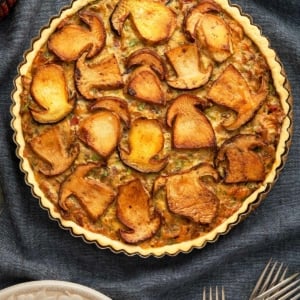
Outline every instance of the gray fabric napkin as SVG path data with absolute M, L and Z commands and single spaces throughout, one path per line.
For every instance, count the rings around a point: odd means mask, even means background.
M 29 48 L 31 39 L 38 35 L 40 28 L 47 23 L 50 17 L 57 14 L 62 7 L 70 2 L 66 0 L 28 0 L 24 1 L 20 0 L 9 16 L 0 22 L 0 180 L 5 198 L 5 207 L 0 217 L 0 288 L 32 280 L 52 279 L 70 281 L 82 284 L 98 290 L 114 299 L 199 299 L 203 286 L 223 285 L 227 293 L 227 299 L 247 299 L 261 271 L 270 257 L 289 264 L 290 271 L 300 271 L 300 145 L 300 0 L 235 0 L 231 2 L 241 6 L 244 12 L 252 15 L 254 23 L 260 25 L 264 35 L 268 36 L 272 46 L 277 52 L 283 63 L 293 90 L 294 102 L 294 128 L 293 141 L 288 160 L 277 182 L 259 208 L 227 235 L 220 237 L 216 243 L 207 245 L 203 250 L 194 250 L 188 254 L 180 254 L 175 257 L 153 258 L 128 257 L 123 254 L 115 254 L 108 250 L 100 249 L 92 244 L 87 244 L 80 238 L 73 238 L 68 231 L 60 229 L 57 223 L 49 219 L 47 212 L 40 208 L 38 202 L 31 194 L 30 188 L 25 184 L 24 177 L 19 168 L 19 161 L 15 154 L 16 147 L 12 138 L 10 107 L 11 103 L 10 94 L 13 88 L 13 80 L 17 73 L 17 66 L 22 60 L 23 53 Z

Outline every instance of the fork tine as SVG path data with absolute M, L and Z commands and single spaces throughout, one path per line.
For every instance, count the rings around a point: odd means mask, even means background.
M 280 282 L 284 280 L 285 277 L 288 270 L 287 266 L 283 271 L 284 266 L 282 262 L 278 267 L 278 263 L 277 261 L 273 261 L 272 258 L 271 258 L 262 272 L 251 294 L 250 299 L 250 300 L 255 299 L 258 295 L 262 294 L 268 290 L 269 290 L 275 285 Z
M 282 289 L 285 289 L 288 284 L 289 289 L 291 284 L 292 286 L 296 283 L 294 282 L 298 283 L 300 280 L 292 281 L 298 277 L 299 273 L 296 273 L 285 279 L 279 283 L 275 285 L 271 288 L 261 294 L 257 297 L 253 298 L 256 300 L 264 299 L 266 297 L 270 295 L 272 295 L 271 298 L 270 299 L 276 299 L 272 297 L 276 295 L 278 296 L 279 291 L 280 292 L 282 292 Z M 276 291 L 276 294 L 272 294 L 275 293 Z M 281 294 L 279 294 L 279 295 L 283 295 Z
M 298 294 L 291 298 L 290 300 L 299 300 L 300 298 L 300 293 L 298 293 Z
M 286 274 L 288 270 L 288 267 L 286 267 L 282 273 L 281 277 L 280 277 L 278 281 L 278 278 L 279 276 L 283 267 L 283 263 L 281 263 L 278 269 L 276 274 L 275 274 L 273 279 L 271 283 L 270 284 L 269 288 L 276 284 L 277 283 L 283 280 L 284 279 Z
M 299 285 L 295 287 L 294 286 L 298 284 L 300 281 L 300 279 L 297 280 L 291 283 L 287 286 L 281 290 L 277 292 L 269 298 L 269 300 L 273 300 L 277 299 L 282 300 L 290 299 L 289 297 L 295 294 L 300 288 L 300 286 Z M 294 289 L 291 289 L 292 288 Z
M 222 288 L 222 300 L 225 300 L 225 293 L 223 285 Z
M 271 258 L 263 270 L 253 290 L 250 296 L 250 300 L 254 298 L 257 294 L 260 289 L 264 279 L 265 275 L 267 272 L 272 262 L 272 260 Z
M 268 274 L 267 278 L 266 278 L 262 287 L 260 291 L 260 293 L 263 292 L 268 289 L 268 288 L 270 284 L 270 282 L 274 272 L 277 265 L 277 261 L 275 261 L 269 273 Z
M 203 291 L 202 300 L 206 300 L 206 289 L 204 286 Z
M 202 300 L 221 300 L 225 300 L 225 291 L 223 285 L 219 294 L 219 288 L 217 285 L 215 288 L 215 296 L 214 294 L 214 290 L 211 286 L 208 291 L 207 291 L 205 287 L 203 289 Z M 214 295 L 215 297 L 212 296 Z M 208 293 L 208 297 L 207 295 Z

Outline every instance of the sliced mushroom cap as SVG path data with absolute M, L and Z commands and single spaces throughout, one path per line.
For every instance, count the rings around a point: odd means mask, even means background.
M 204 183 L 202 178 L 209 176 L 216 180 L 218 179 L 218 173 L 213 167 L 206 163 L 202 163 L 190 171 L 166 177 L 161 177 L 157 179 L 154 186 L 155 190 L 165 185 L 167 194 L 167 201 L 170 211 L 174 213 L 188 218 L 198 223 L 209 224 L 214 220 L 218 212 L 219 200 L 213 190 L 209 188 L 207 182 Z
M 73 133 L 68 125 L 64 122 L 59 124 L 45 130 L 40 134 L 31 139 L 29 143 L 32 149 L 38 156 L 41 160 L 38 164 L 39 171 L 47 176 L 54 176 L 62 173 L 68 169 L 72 165 L 74 161 L 77 157 L 79 153 L 79 145 L 75 142 L 75 138 Z
M 85 24 L 89 26 L 89 30 L 84 26 L 73 24 L 69 24 L 64 26 L 50 36 L 48 43 L 49 49 L 57 55 L 61 60 L 66 61 L 73 61 L 79 58 L 83 52 L 88 51 L 87 57 L 91 58 L 98 54 L 102 50 L 105 45 L 106 37 L 106 33 L 103 22 L 101 18 L 95 14 L 91 12 L 84 11 L 79 13 L 80 18 Z
M 210 122 L 205 115 L 200 109 L 195 106 L 203 105 L 203 100 L 193 95 L 183 94 L 178 96 L 169 108 L 167 112 L 167 125 L 173 128 L 172 138 L 174 147 L 179 148 L 192 149 L 197 148 L 214 147 L 216 144 L 216 139 L 214 131 Z
M 158 76 L 150 67 L 146 66 L 141 66 L 136 69 L 129 75 L 128 80 L 125 87 L 125 93 L 139 100 L 151 103 L 158 104 L 165 104 L 165 94 L 162 85 Z
M 117 198 L 117 216 L 122 223 L 130 229 L 128 230 L 120 230 L 120 234 L 122 239 L 131 244 L 138 243 L 148 239 L 152 237 L 156 233 L 160 226 L 160 216 L 155 211 L 152 215 L 150 212 L 150 198 L 148 193 L 138 178 L 132 181 L 119 187 L 119 192 Z
M 228 130 L 235 130 L 237 129 L 249 121 L 254 115 L 265 99 L 268 93 L 268 88 L 267 83 L 263 80 L 259 89 L 256 94 L 252 94 L 246 81 L 238 70 L 230 63 L 223 72 L 213 84 L 208 93 L 208 98 L 217 104 L 227 107 L 237 113 L 236 118 L 223 123 L 224 127 Z
M 224 142 L 219 151 L 217 157 L 216 162 L 221 171 L 224 175 L 224 179 L 225 183 L 233 183 L 248 182 L 255 181 L 255 182 L 264 180 L 265 176 L 265 168 L 263 160 L 261 156 L 257 153 L 256 149 L 259 148 L 264 147 L 265 145 L 262 139 L 254 135 L 247 134 L 244 135 L 240 134 Z
M 128 128 L 130 125 L 130 115 L 127 102 L 124 100 L 120 98 L 112 96 L 103 96 L 105 97 L 98 98 L 90 107 L 90 111 L 95 111 L 101 109 L 109 110 L 110 111 L 116 113 L 125 124 Z
M 94 113 L 80 122 L 78 133 L 78 137 L 87 145 L 90 147 L 100 155 L 104 157 L 108 157 L 115 149 L 119 141 L 121 133 L 120 121 L 118 117 L 115 113 L 108 111 L 100 111 Z
M 120 0 L 114 10 L 110 19 L 112 28 L 120 35 L 126 20 L 130 14 L 133 23 L 141 39 L 150 44 L 155 44 L 167 41 L 172 35 L 176 27 L 176 18 L 174 12 L 166 6 L 163 3 L 151 0 Z
M 164 146 L 164 137 L 162 129 L 158 121 L 153 119 L 140 118 L 135 120 L 134 121 L 128 135 L 128 139 L 129 149 L 127 150 L 120 148 L 120 156 L 123 162 L 127 165 L 141 172 L 148 173 L 154 172 L 158 172 L 163 169 L 166 165 L 168 161 L 167 157 L 160 159 L 156 158 L 161 152 Z
M 95 221 L 104 213 L 107 208 L 112 202 L 116 195 L 113 188 L 105 184 L 98 180 L 88 177 L 88 173 L 93 169 L 100 166 L 93 164 L 88 164 L 86 165 L 79 165 L 75 170 L 61 185 L 59 195 L 59 204 L 61 208 L 67 211 L 68 209 L 68 200 L 71 196 L 75 197 L 92 220 Z
M 200 1 L 197 5 L 188 10 L 187 14 L 185 15 L 184 22 L 184 27 L 185 31 L 192 40 L 196 37 L 194 35 L 195 33 L 195 29 L 198 22 L 202 15 L 206 13 L 216 13 L 220 12 L 220 7 L 213 1 L 207 0 L 203 0 L 205 1 Z
M 161 80 L 163 80 L 165 76 L 166 72 L 166 67 L 164 62 L 162 58 L 154 51 L 149 48 L 142 48 L 137 50 L 130 54 L 126 61 L 125 65 L 127 69 L 130 69 L 134 67 L 141 66 L 149 66 L 152 70 L 156 72 L 160 79 Z
M 69 99 L 68 87 L 63 68 L 61 66 L 54 64 L 49 64 L 41 66 L 37 69 L 33 75 L 31 86 L 31 94 L 35 101 L 41 108 L 41 111 L 31 107 L 31 112 L 32 116 L 37 122 L 42 123 L 56 123 L 64 118 L 73 110 L 75 102 L 74 99 Z
M 93 100 L 101 96 L 101 90 L 107 90 L 120 88 L 123 86 L 123 82 L 118 62 L 114 54 L 111 54 L 101 58 L 98 62 L 89 62 L 86 60 L 87 56 L 87 53 L 84 53 L 77 61 L 76 65 L 75 74 L 75 78 L 76 86 L 80 93 L 85 99 L 89 100 Z
M 199 87 L 207 83 L 211 75 L 212 71 L 212 66 L 210 63 L 206 68 L 200 58 L 197 46 L 194 44 L 185 44 L 187 45 L 180 46 L 170 50 L 165 53 L 168 59 L 175 71 L 176 75 L 175 77 L 170 76 L 167 78 L 167 82 L 171 87 L 179 89 L 194 89 Z
M 199 43 L 201 49 L 205 49 L 208 53 L 211 58 L 220 63 L 223 62 L 233 54 L 233 50 L 231 36 L 230 28 L 223 19 L 223 18 L 217 15 L 207 13 L 202 15 L 196 25 L 194 35 Z

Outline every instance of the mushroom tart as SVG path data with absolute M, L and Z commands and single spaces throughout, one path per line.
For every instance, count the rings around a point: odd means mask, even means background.
M 75 0 L 70 7 L 64 8 L 59 16 L 52 19 L 32 45 L 19 69 L 19 75 L 16 79 L 12 108 L 14 135 L 22 170 L 26 175 L 26 181 L 41 204 L 61 226 L 87 241 L 128 255 L 137 254 L 144 257 L 170 255 L 203 247 L 227 232 L 260 204 L 276 180 L 286 160 L 291 138 L 292 116 L 292 101 L 288 81 L 279 59 L 250 17 L 244 15 L 239 7 L 231 5 L 225 0 L 175 1 L 133 0 Z

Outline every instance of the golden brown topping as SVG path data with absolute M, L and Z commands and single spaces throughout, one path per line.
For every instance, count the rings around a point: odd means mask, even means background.
M 170 50 L 166 52 L 166 56 L 174 69 L 177 76 L 170 76 L 167 78 L 167 82 L 171 87 L 179 89 L 192 89 L 197 88 L 207 83 L 210 77 L 212 72 L 212 67 L 210 63 L 207 67 L 203 62 L 199 55 L 199 53 L 196 45 L 192 44 L 187 44 Z
M 194 35 L 199 43 L 201 49 L 207 50 L 210 57 L 218 62 L 223 62 L 229 57 L 233 54 L 232 44 L 231 37 L 230 29 L 223 19 L 219 16 L 211 14 L 204 14 L 199 20 L 196 25 Z
M 91 58 L 98 54 L 102 49 L 105 46 L 106 36 L 104 25 L 100 17 L 90 12 L 85 12 L 80 12 L 79 14 L 80 18 L 85 24 L 89 26 L 89 30 L 84 26 L 73 24 L 69 24 L 64 26 L 50 36 L 48 43 L 48 48 L 52 51 L 61 59 L 65 61 L 73 61 L 79 58 L 83 52 L 88 51 L 87 57 Z
M 219 13 L 220 11 L 220 7 L 213 1 L 207 0 L 203 0 L 205 1 L 200 1 L 197 5 L 191 8 L 186 15 L 184 21 L 184 28 L 185 30 L 188 34 L 191 39 L 195 39 L 194 35 L 196 26 L 203 14 L 208 13 Z
M 221 12 L 221 9 L 214 1 L 206 0 L 202 1 L 191 9 L 190 9 L 185 18 L 184 27 L 189 37 L 196 40 L 201 50 L 206 52 L 207 55 L 217 62 L 224 62 L 227 58 L 233 54 L 231 35 L 230 28 L 219 13 Z
M 108 157 L 115 149 L 118 143 L 121 134 L 120 121 L 118 117 L 115 113 L 108 111 L 99 111 L 84 119 L 80 124 L 78 132 L 78 137 L 86 144 L 93 149 L 99 154 L 104 157 Z
M 141 66 L 136 69 L 130 74 L 127 82 L 125 88 L 125 93 L 139 100 L 151 103 L 160 104 L 165 104 L 165 94 L 161 83 L 157 75 L 150 67 L 146 66 Z
M 143 186 L 139 178 L 132 181 L 119 187 L 119 191 L 117 199 L 117 216 L 122 223 L 130 229 L 128 230 L 120 230 L 120 234 L 122 238 L 128 243 L 137 243 L 143 241 L 152 237 L 156 233 L 160 226 L 160 217 L 157 213 L 151 214 L 150 211 L 150 206 L 149 204 L 150 198 L 148 193 Z
M 206 163 L 202 163 L 192 170 L 187 172 L 166 177 L 161 177 L 156 180 L 154 188 L 154 192 L 166 185 L 167 199 L 168 206 L 171 212 L 187 217 L 193 220 L 194 222 L 207 224 L 211 223 L 216 216 L 219 204 L 219 200 L 210 187 L 208 182 L 204 182 L 202 178 L 209 176 L 216 180 L 218 179 L 218 173 L 213 167 Z
M 196 106 L 202 106 L 203 100 L 195 96 L 187 94 L 183 94 L 178 96 L 169 108 L 167 114 L 167 122 L 168 126 L 173 127 L 173 144 L 175 148 L 181 148 L 190 149 L 208 147 L 214 147 L 216 144 L 216 140 L 214 131 L 210 123 L 205 114 L 200 111 Z
M 237 135 L 230 139 L 225 142 L 221 147 L 217 156 L 217 160 L 216 161 L 218 166 L 225 177 L 224 181 L 227 183 L 234 183 L 254 181 L 260 181 L 264 180 L 265 176 L 265 170 L 264 163 L 260 155 L 256 150 L 261 147 L 265 146 L 262 139 L 254 135 Z
M 154 44 L 167 41 L 172 35 L 176 26 L 176 17 L 173 11 L 160 2 L 149 0 L 120 0 L 114 10 L 110 19 L 112 28 L 116 31 L 118 35 L 121 35 L 125 21 L 130 16 L 135 27 L 141 39 L 149 43 Z
M 227 107 L 237 113 L 237 114 L 234 120 L 230 119 L 225 121 L 223 124 L 227 130 L 235 130 L 237 129 L 249 121 L 265 99 L 268 93 L 268 86 L 264 79 L 262 79 L 261 87 L 259 89 L 256 94 L 251 93 L 250 89 L 246 81 L 240 73 L 234 66 L 230 64 L 214 83 L 208 93 L 208 97 L 217 104 Z
M 148 66 L 154 71 L 155 71 L 162 81 L 164 79 L 166 72 L 166 68 L 165 64 L 163 60 L 154 50 L 147 48 L 143 48 L 137 50 L 130 54 L 126 61 L 126 69 L 130 69 L 137 66 Z
M 74 104 L 74 99 L 69 99 L 69 96 L 67 84 L 63 68 L 61 66 L 54 64 L 47 64 L 49 65 L 44 65 L 38 68 L 34 74 L 31 86 L 31 93 L 34 99 L 39 105 L 41 108 L 41 110 L 32 107 L 31 110 L 32 115 L 35 120 L 40 123 L 55 123 L 61 120 L 69 114 L 73 110 Z
M 29 143 L 32 149 L 38 156 L 42 161 L 38 165 L 39 171 L 47 176 L 54 176 L 62 173 L 70 167 L 73 163 L 79 153 L 79 149 L 78 145 L 74 141 L 74 137 L 73 133 L 68 125 L 64 122 L 45 130 L 40 134 L 31 139 Z
M 90 107 L 90 111 L 95 111 L 99 109 L 104 109 L 116 113 L 125 124 L 128 128 L 130 125 L 130 114 L 128 109 L 128 105 L 126 101 L 120 98 L 111 96 L 103 96 L 105 97 L 98 98 Z
M 167 162 L 167 158 L 158 159 L 157 157 L 163 149 L 164 145 L 164 137 L 161 126 L 157 120 L 151 119 L 139 118 L 134 121 L 131 128 L 129 132 L 128 140 L 129 146 L 129 150 L 120 149 L 120 156 L 123 162 L 127 165 L 141 172 L 147 173 L 154 172 L 158 172 L 166 166 Z
M 120 71 L 119 67 L 118 62 L 114 54 L 111 54 L 100 59 L 100 61 L 88 63 L 86 59 L 87 57 L 87 53 L 84 53 L 78 60 L 76 64 L 75 76 L 75 80 L 77 88 L 83 97 L 84 97 L 88 100 L 92 100 L 102 96 L 101 94 L 101 90 L 107 90 L 120 88 L 123 86 L 123 82 Z
M 75 197 L 86 212 L 93 221 L 95 221 L 104 213 L 107 208 L 112 202 L 116 196 L 114 190 L 109 186 L 105 184 L 98 180 L 88 177 L 88 173 L 93 169 L 100 166 L 91 163 L 86 165 L 79 165 L 76 169 L 62 184 L 60 189 L 59 198 L 59 204 L 61 208 L 67 211 L 68 209 L 68 200 L 71 196 Z

